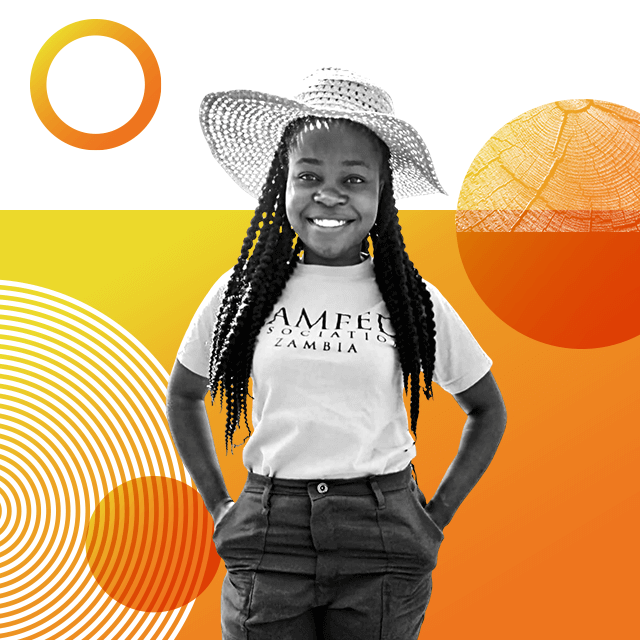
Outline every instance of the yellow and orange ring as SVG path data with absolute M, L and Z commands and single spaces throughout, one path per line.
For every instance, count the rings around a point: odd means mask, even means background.
M 62 28 L 48 39 L 38 53 L 33 65 L 30 80 L 31 97 L 36 113 L 46 128 L 60 140 L 74 147 L 90 150 L 103 150 L 117 147 L 131 140 L 144 130 L 154 115 L 160 100 L 161 88 L 161 78 L 159 66 L 152 50 L 138 34 L 124 25 L 109 20 L 91 19 L 73 23 Z M 70 127 L 57 115 L 50 102 L 47 90 L 47 78 L 50 67 L 57 54 L 67 45 L 77 39 L 95 35 L 109 37 L 116 40 L 130 49 L 141 65 L 145 80 L 145 86 L 143 98 L 139 108 L 130 120 L 122 126 L 109 132 L 95 134 L 83 132 Z

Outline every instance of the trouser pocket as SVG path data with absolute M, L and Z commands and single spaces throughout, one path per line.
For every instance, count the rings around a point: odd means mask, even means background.
M 412 479 L 410 483 L 405 489 L 388 493 L 385 509 L 379 512 L 381 525 L 391 565 L 402 571 L 410 573 L 431 571 L 436 566 L 439 547 L 444 537 L 443 533 L 432 520 L 426 510 L 426 500 Z
M 235 504 L 223 519 L 220 525 L 214 532 L 213 540 L 218 553 L 229 570 L 255 570 L 258 566 L 264 552 L 265 540 L 268 524 L 268 514 L 263 510 L 260 494 L 243 491 Z
M 444 535 L 443 531 L 437 526 L 427 510 L 427 502 L 424 495 L 417 485 L 413 479 L 408 489 L 417 501 L 419 506 L 419 513 L 420 517 L 426 516 L 426 520 L 427 528 L 431 530 L 434 536 L 442 542 Z

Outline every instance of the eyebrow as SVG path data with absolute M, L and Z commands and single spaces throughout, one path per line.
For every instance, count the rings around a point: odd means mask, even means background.
M 304 163 L 318 166 L 324 164 L 319 159 L 310 157 L 302 157 L 297 160 L 295 164 L 300 164 Z M 368 169 L 371 168 L 369 164 L 361 160 L 344 160 L 341 164 L 348 167 L 357 166 L 362 166 Z

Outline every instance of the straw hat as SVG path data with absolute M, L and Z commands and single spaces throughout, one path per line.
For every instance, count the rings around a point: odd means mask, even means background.
M 307 77 L 301 92 L 292 99 L 246 90 L 237 90 L 207 94 L 200 107 L 200 121 L 204 134 L 214 156 L 239 186 L 255 197 L 259 197 L 277 148 L 285 128 L 291 121 L 306 116 L 345 118 L 365 125 L 387 144 L 390 149 L 395 198 L 430 194 L 438 192 L 445 193 L 437 177 L 426 145 L 415 129 L 407 123 L 394 116 L 391 98 L 384 90 L 348 71 L 332 68 L 323 68 Z

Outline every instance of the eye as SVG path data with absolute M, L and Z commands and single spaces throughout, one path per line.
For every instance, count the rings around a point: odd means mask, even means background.
M 318 177 L 314 174 L 310 173 L 302 173 L 298 175 L 298 179 L 304 181 L 317 181 Z
M 349 184 L 363 184 L 366 180 L 360 176 L 348 176 L 350 177 L 346 178 L 345 182 Z

